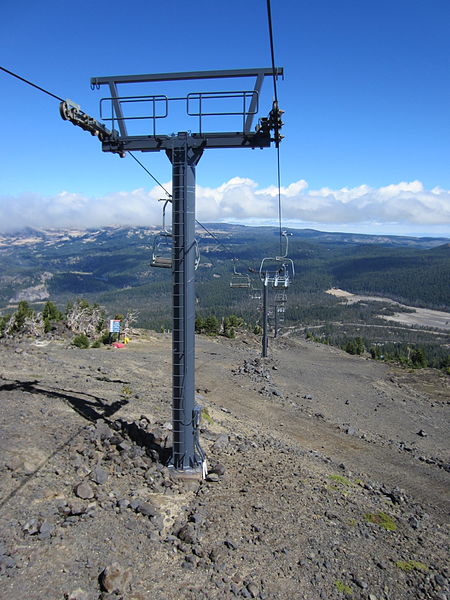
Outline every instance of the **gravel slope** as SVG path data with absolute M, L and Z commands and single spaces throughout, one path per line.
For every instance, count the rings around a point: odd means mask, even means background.
M 197 341 L 197 374 L 198 400 L 205 410 L 201 438 L 211 473 L 205 482 L 182 482 L 163 467 L 171 442 L 170 338 L 160 334 L 141 334 L 124 349 L 74 349 L 59 341 L 37 346 L 29 341 L 0 346 L 0 494 L 0 571 L 1 599 L 55 600 L 219 598 L 409 600 L 450 598 L 447 560 L 448 474 L 448 380 L 430 371 L 412 374 L 310 342 L 282 338 L 271 343 L 271 357 L 261 362 L 256 338 L 229 340 L 200 337 Z

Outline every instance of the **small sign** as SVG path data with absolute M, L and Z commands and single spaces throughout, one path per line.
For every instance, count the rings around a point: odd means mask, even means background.
M 110 324 L 109 331 L 111 333 L 120 333 L 120 327 L 121 321 L 119 320 L 110 320 Z

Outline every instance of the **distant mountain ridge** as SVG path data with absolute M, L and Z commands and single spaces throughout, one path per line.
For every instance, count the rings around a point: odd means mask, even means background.
M 127 237 L 151 235 L 160 230 L 159 226 L 118 226 L 85 229 L 75 228 L 37 228 L 27 227 L 21 230 L 5 233 L 0 233 L 0 248 L 6 245 L 31 245 L 44 241 L 51 243 L 59 243 L 72 240 L 93 240 L 97 238 L 109 239 L 126 235 Z M 367 234 L 335 232 L 324 232 L 319 230 L 307 229 L 285 228 L 299 239 L 322 242 L 353 244 L 368 244 L 395 247 L 431 248 L 442 245 L 450 244 L 450 238 L 442 237 L 422 237 L 391 235 Z M 249 234 L 269 234 L 278 235 L 279 229 L 275 227 L 265 226 L 252 226 L 236 224 L 212 222 L 204 224 L 212 233 Z M 203 238 L 205 231 L 198 226 L 198 232 Z
M 427 236 L 423 237 L 392 235 L 368 234 L 333 232 L 325 232 L 309 228 L 301 229 L 286 227 L 286 229 L 300 239 L 311 240 L 322 242 L 330 242 L 356 244 L 370 244 L 388 246 L 398 246 L 422 248 L 430 248 L 446 244 L 450 244 L 450 238 L 444 237 L 433 237 Z M 272 232 L 277 236 L 279 232 L 278 227 L 257 226 L 251 226 L 235 224 L 217 223 L 206 224 L 209 229 L 214 229 L 227 231 L 233 233 L 246 230 Z

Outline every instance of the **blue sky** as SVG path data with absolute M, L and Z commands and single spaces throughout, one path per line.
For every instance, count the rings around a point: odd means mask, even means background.
M 285 110 L 281 159 L 283 214 L 286 224 L 328 230 L 412 234 L 450 235 L 450 76 L 450 0 L 271 0 L 276 62 L 286 70 L 284 80 L 278 83 L 280 106 Z M 38 3 L 28 1 L 5 4 L 0 25 L 0 64 L 62 97 L 72 98 L 89 114 L 99 117 L 98 101 L 101 94 L 90 89 L 90 77 L 103 75 L 262 67 L 271 64 L 265 0 L 214 2 L 208 0 L 157 2 L 138 0 L 127 3 L 78 1 L 75 7 L 48 0 Z M 3 138 L 0 166 L 0 230 L 27 225 L 50 226 L 157 223 L 161 217 L 156 200 L 162 194 L 133 160 L 102 153 L 99 141 L 59 118 L 57 101 L 0 72 L 0 109 Z M 206 150 L 197 168 L 198 217 L 203 220 L 276 223 L 276 151 L 242 150 Z M 152 153 L 138 156 L 159 180 L 170 185 L 171 165 L 164 154 Z M 273 82 L 266 80 L 262 115 L 270 109 Z M 202 82 L 188 91 L 204 90 Z

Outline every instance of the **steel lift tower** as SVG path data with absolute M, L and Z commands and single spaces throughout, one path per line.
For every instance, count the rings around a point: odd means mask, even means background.
M 116 153 L 123 157 L 130 151 L 155 152 L 164 151 L 172 165 L 172 242 L 173 308 L 172 352 L 173 356 L 172 382 L 173 402 L 173 450 L 171 466 L 185 476 L 205 474 L 205 456 L 200 446 L 198 433 L 199 411 L 195 403 L 195 269 L 196 252 L 195 229 L 195 183 L 196 167 L 204 151 L 210 148 L 265 148 L 280 142 L 281 112 L 274 101 L 268 117 L 260 118 L 255 128 L 252 121 L 258 113 L 261 88 L 265 76 L 276 77 L 283 75 L 283 68 L 248 69 L 97 77 L 91 79 L 91 88 L 105 87 L 110 94 L 100 100 L 100 118 L 112 124 L 110 129 L 82 111 L 79 106 L 68 100 L 60 104 L 61 117 L 99 137 L 104 152 Z M 222 78 L 254 80 L 253 89 L 218 92 L 191 92 L 184 96 L 150 95 L 131 96 L 119 94 L 119 87 L 131 88 L 129 84 L 160 84 L 191 80 L 210 80 Z M 174 134 L 162 134 L 157 131 L 160 121 L 169 115 L 169 109 L 184 102 L 187 117 L 195 117 L 197 132 L 183 131 Z M 209 132 L 205 130 L 205 118 L 231 116 L 240 120 L 239 131 Z M 137 135 L 128 133 L 130 122 L 135 126 L 136 122 L 144 124 L 146 131 Z M 140 109 L 145 110 L 145 114 L 135 114 Z M 218 106 L 218 110 L 212 110 L 213 105 Z

